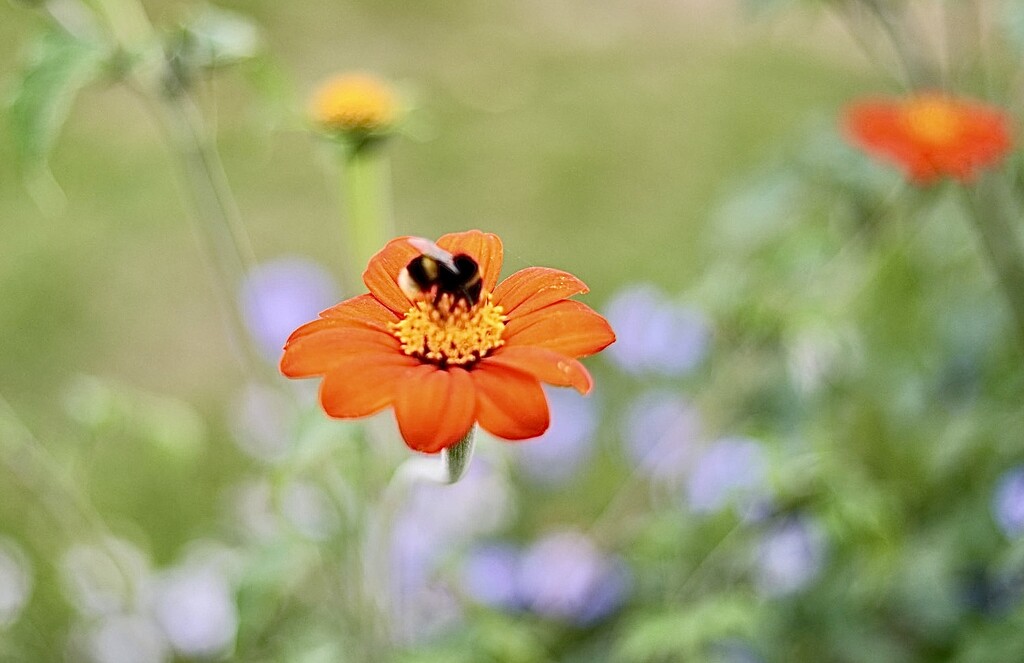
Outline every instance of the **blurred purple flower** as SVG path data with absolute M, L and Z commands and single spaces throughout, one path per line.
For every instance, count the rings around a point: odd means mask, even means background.
M 633 402 L 623 420 L 622 436 L 626 444 L 626 450 L 631 460 L 650 476 L 665 480 L 676 480 L 683 475 L 692 459 L 695 444 L 701 435 L 701 423 L 699 414 L 696 409 L 677 394 L 665 391 L 651 391 L 642 395 Z
M 606 307 L 606 316 L 616 332 L 617 340 L 607 351 L 614 361 L 624 370 L 631 373 L 653 372 L 671 376 L 679 376 L 696 368 L 706 355 L 710 339 L 710 327 L 706 316 L 695 308 L 679 305 L 669 300 L 653 285 L 639 284 L 622 289 Z
M 630 589 L 630 577 L 623 563 L 601 552 L 588 537 L 578 532 L 567 531 L 549 535 L 536 543 L 523 554 L 518 575 L 518 591 L 525 607 L 543 616 L 584 625 L 592 623 L 612 613 L 622 605 Z
M 1010 538 L 1016 538 L 1024 535 L 1024 465 L 1013 468 L 1003 474 L 999 481 L 992 500 L 991 506 L 994 519 L 1004 534 Z
M 161 663 L 168 659 L 168 646 L 156 624 L 147 617 L 131 614 L 112 614 L 101 619 L 89 629 L 79 647 L 86 651 L 82 652 L 92 663 Z
M 632 587 L 632 576 L 627 565 L 620 559 L 616 557 L 606 558 L 606 566 L 604 574 L 601 580 L 593 590 L 586 605 L 577 616 L 577 622 L 584 625 L 595 623 L 615 612 L 624 602 Z
M 766 498 L 768 465 L 763 448 L 756 440 L 736 437 L 721 439 L 710 444 L 698 457 L 688 480 L 687 489 L 687 500 L 693 511 L 700 513 L 714 513 L 733 503 L 741 514 L 749 514 L 756 504 Z
M 291 449 L 293 437 L 291 429 L 296 415 L 296 409 L 293 403 L 282 391 L 261 383 L 251 382 L 238 394 L 232 405 L 230 422 L 234 438 L 239 447 L 253 458 L 272 463 L 283 459 Z
M 818 524 L 805 516 L 793 516 L 774 524 L 764 533 L 757 549 L 756 572 L 756 583 L 760 591 L 767 596 L 780 596 L 794 593 L 804 588 L 818 576 L 824 564 L 826 542 L 824 533 Z
M 245 321 L 251 334 L 261 349 L 270 359 L 277 361 L 287 337 L 300 325 L 316 318 L 318 313 L 338 302 L 338 289 L 331 275 L 316 263 L 302 257 L 285 257 L 269 261 L 258 266 L 248 275 L 240 290 L 240 301 Z
M 585 397 L 570 389 L 549 388 L 545 386 L 551 418 L 550 426 L 543 436 L 515 444 L 512 449 L 527 476 L 535 481 L 545 484 L 556 484 L 567 480 L 575 474 L 590 456 L 593 449 L 593 437 L 596 427 L 596 406 L 592 395 Z
M 475 458 L 467 473 L 460 481 L 452 485 L 421 483 L 412 488 L 398 516 L 393 536 L 395 554 L 401 558 L 414 558 L 414 563 L 432 568 L 457 544 L 469 542 L 477 536 L 492 532 L 504 524 L 511 513 L 511 491 L 505 479 L 484 458 Z
M 406 641 L 412 641 L 443 628 L 457 618 L 457 605 L 450 591 L 438 581 L 438 572 L 450 556 L 458 552 L 478 536 L 495 531 L 506 522 L 512 511 L 511 491 L 504 477 L 493 469 L 484 459 L 478 458 L 471 464 L 466 476 L 454 485 L 418 484 L 409 494 L 398 515 L 391 533 L 390 590 L 394 600 L 395 612 L 393 616 L 401 638 Z
M 169 572 L 157 583 L 154 605 L 156 619 L 170 643 L 177 652 L 187 657 L 209 657 L 220 656 L 233 648 L 238 627 L 238 614 L 234 599 L 234 592 L 228 580 L 211 564 L 180 567 Z
M 280 499 L 280 510 L 288 521 L 300 534 L 314 541 L 325 541 L 338 530 L 340 522 L 340 518 L 334 503 L 323 489 L 315 484 L 298 480 L 290 483 L 282 492 Z
M 22 548 L 12 540 L 0 536 L 0 630 L 17 620 L 31 595 L 33 580 L 28 559 Z
M 228 499 L 229 521 L 237 526 L 243 536 L 254 541 L 268 542 L 279 535 L 281 530 L 279 519 L 274 502 L 274 490 L 268 479 L 247 479 L 234 486 L 229 492 Z
M 441 633 L 450 632 L 462 622 L 462 607 L 454 593 L 446 583 L 439 581 L 430 581 L 419 588 L 415 595 L 403 602 L 393 616 L 392 633 L 397 641 L 410 645 L 427 640 Z
M 520 606 L 519 594 L 516 582 L 520 561 L 520 551 L 512 545 L 491 543 L 476 548 L 469 552 L 463 566 L 461 578 L 464 593 L 478 603 L 497 608 L 513 609 Z
M 440 528 L 435 529 L 430 520 L 417 523 L 407 514 L 402 515 L 392 531 L 389 586 L 393 632 L 400 641 L 412 643 L 443 629 L 457 620 L 459 611 L 451 591 L 439 577 L 438 572 L 453 549 L 465 541 L 455 536 L 448 547 Z
M 153 582 L 149 558 L 142 551 L 129 541 L 113 537 L 107 537 L 97 543 L 75 543 L 62 557 L 60 567 L 62 584 L 69 602 L 84 616 L 97 616 L 128 612 L 139 602 L 139 598 Z

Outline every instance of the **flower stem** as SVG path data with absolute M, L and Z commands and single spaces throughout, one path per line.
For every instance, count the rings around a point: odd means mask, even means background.
M 188 173 L 189 182 L 193 189 L 197 207 L 202 209 L 202 216 L 216 227 L 210 229 L 217 233 L 217 251 L 222 262 L 235 272 L 236 277 L 242 276 L 255 265 L 255 259 L 248 235 L 230 187 L 222 161 L 194 99 L 188 93 L 182 92 L 165 98 L 165 103 L 173 123 L 175 148 Z
M 231 190 L 219 153 L 194 100 L 186 91 L 173 94 L 157 92 L 158 100 L 151 104 L 151 109 L 163 128 L 167 142 L 179 166 L 181 180 L 191 199 L 197 231 L 206 250 L 208 263 L 214 275 L 213 279 L 221 298 L 231 337 L 244 356 L 245 361 L 253 370 L 265 370 L 266 363 L 247 331 L 236 298 L 246 275 L 255 265 L 254 253 Z M 150 101 L 154 95 L 150 90 L 142 89 L 143 97 Z
M 904 70 L 908 87 L 917 88 L 936 86 L 939 81 L 926 60 L 913 48 L 914 44 L 921 48 L 920 39 L 912 39 L 908 33 L 910 32 L 906 16 L 898 16 L 891 6 L 879 0 L 860 0 L 861 4 L 873 15 L 892 46 L 895 53 Z
M 27 493 L 36 496 L 38 504 L 69 541 L 79 539 L 85 534 L 102 535 L 107 533 L 106 527 L 99 515 L 70 479 L 57 461 L 21 420 L 4 396 L 0 396 L 0 464 L 6 471 L 7 477 L 5 481 L 20 485 Z
M 102 18 L 115 42 L 122 48 L 131 53 L 135 53 L 150 46 L 155 34 L 155 30 L 149 19 L 141 3 L 134 0 L 82 0 L 82 4 L 86 7 L 94 10 Z
M 402 605 L 395 606 L 395 584 L 390 574 L 393 530 L 405 500 L 414 487 L 422 483 L 435 484 L 454 484 L 464 476 L 473 453 L 476 427 L 474 426 L 462 439 L 442 452 L 440 459 L 415 456 L 407 459 L 396 469 L 381 495 L 378 505 L 368 515 L 364 545 L 364 594 L 369 600 L 368 609 L 373 610 L 385 631 L 394 631 L 393 622 L 401 612 Z M 372 636 L 382 637 L 374 627 Z M 376 626 L 375 620 L 370 619 L 371 627 Z
M 476 428 L 474 425 L 464 437 L 453 445 L 443 450 L 441 455 L 446 471 L 446 483 L 453 484 L 457 482 L 465 475 L 472 457 L 475 445 L 475 434 Z
M 29 528 L 26 534 L 37 539 L 44 545 L 55 545 L 62 548 L 75 541 L 92 540 L 106 552 L 127 587 L 133 585 L 133 575 L 109 546 L 113 536 L 102 516 L 88 497 L 75 483 L 68 472 L 22 420 L 4 396 L 0 393 L 0 470 L 6 470 L 4 478 L 5 484 L 20 485 L 27 494 L 36 498 L 36 504 L 44 515 L 52 521 L 54 528 Z
M 198 234 L 207 252 L 214 283 L 222 299 L 230 334 L 249 365 L 256 370 L 265 370 L 265 363 L 246 331 L 236 300 L 238 290 L 246 274 L 255 264 L 255 258 L 213 137 L 194 98 L 188 89 L 169 85 L 166 57 L 143 5 L 137 0 L 81 0 L 82 6 L 93 10 L 106 25 L 110 40 L 119 48 L 139 59 L 130 76 L 131 88 L 138 93 L 160 125 L 168 145 L 180 166 L 183 185 L 191 195 Z
M 346 146 L 342 174 L 342 195 L 346 209 L 347 278 L 351 287 L 360 282 L 362 268 L 393 233 L 391 226 L 389 202 L 389 170 L 386 156 L 382 150 L 382 145 L 371 141 L 366 141 Z
M 967 190 L 972 222 L 1007 299 L 1022 344 L 1024 344 L 1024 248 L 1017 226 L 1021 217 L 1019 206 L 1006 179 L 998 174 L 985 175 L 973 188 Z

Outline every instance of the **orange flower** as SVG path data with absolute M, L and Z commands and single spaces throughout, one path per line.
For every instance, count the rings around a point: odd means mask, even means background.
M 964 183 L 972 180 L 979 169 L 994 165 L 1006 155 L 1012 144 L 1007 116 L 1001 109 L 962 99 L 953 98 L 939 93 L 925 93 L 904 99 L 864 101 L 851 106 L 846 113 L 846 131 L 851 141 L 872 155 L 902 167 L 910 179 L 919 184 L 929 184 L 946 174 Z
M 339 418 L 359 418 L 393 407 L 401 434 L 411 449 L 435 454 L 463 438 L 475 423 L 498 437 L 514 440 L 536 437 L 547 429 L 550 415 L 540 382 L 573 387 L 585 395 L 592 387 L 592 377 L 577 358 L 597 353 L 614 341 L 614 333 L 605 319 L 584 304 L 568 298 L 588 291 L 587 285 L 569 273 L 542 267 L 526 268 L 497 283 L 503 259 L 502 243 L 496 235 L 475 230 L 445 235 L 436 244 L 457 257 L 464 253 L 478 264 L 482 287 L 474 303 L 435 293 L 411 299 L 399 284 L 399 273 L 423 252 L 405 237 L 392 240 L 372 258 L 362 278 L 369 291 L 322 312 L 320 318 L 297 329 L 287 341 L 279 370 L 290 378 L 321 376 L 320 402 L 327 415 Z

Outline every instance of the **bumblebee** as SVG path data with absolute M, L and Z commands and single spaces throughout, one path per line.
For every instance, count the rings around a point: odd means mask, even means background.
M 420 255 L 412 259 L 399 273 L 398 283 L 402 290 L 412 299 L 431 297 L 436 304 L 445 295 L 450 295 L 455 302 L 465 301 L 467 306 L 471 307 L 479 301 L 482 290 L 482 279 L 477 262 L 467 254 L 459 254 L 453 255 L 425 238 L 413 237 L 408 239 L 409 243 L 420 251 Z

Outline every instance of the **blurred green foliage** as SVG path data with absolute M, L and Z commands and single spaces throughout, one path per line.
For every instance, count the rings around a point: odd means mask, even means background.
M 809 41 L 800 26 L 761 23 L 722 7 L 528 2 L 483 4 L 461 1 L 316 3 L 234 2 L 217 9 L 164 1 L 145 4 L 162 32 L 177 82 L 194 88 L 211 123 L 259 260 L 301 253 L 345 274 L 330 155 L 305 129 L 303 99 L 317 81 L 342 69 L 372 70 L 398 81 L 415 106 L 404 137 L 391 145 L 396 219 L 400 232 L 428 236 L 475 226 L 500 233 L 506 245 L 506 273 L 531 264 L 554 265 L 583 277 L 598 308 L 626 283 L 650 282 L 707 313 L 714 330 L 713 351 L 696 372 L 682 378 L 625 375 L 604 358 L 591 361 L 604 407 L 594 455 L 582 473 L 552 490 L 535 489 L 497 447 L 479 454 L 511 477 L 516 514 L 497 535 L 523 544 L 555 528 L 581 528 L 630 565 L 633 584 L 623 609 L 595 623 L 573 625 L 520 610 L 490 610 L 464 600 L 460 626 L 415 640 L 394 656 L 400 661 L 949 661 L 1007 663 L 1024 658 L 1020 593 L 1024 542 L 1007 540 L 990 515 L 993 490 L 1002 472 L 1022 460 L 1024 370 L 1003 303 L 966 222 L 962 192 L 952 184 L 919 191 L 842 143 L 833 120 L 843 100 L 891 85 L 854 56 L 842 30 L 815 13 L 823 34 Z M 158 129 L 103 47 L 45 29 L 39 15 L 9 4 L 0 8 L 0 58 L 22 64 L 8 75 L 10 130 L 0 140 L 0 215 L 5 226 L 0 264 L 0 432 L 9 451 L 0 490 L 0 534 L 24 545 L 36 576 L 30 602 L 20 620 L 0 631 L 0 655 L 12 660 L 57 660 L 81 627 L 61 577 L 69 531 L 85 542 L 114 534 L 135 544 L 155 568 L 178 564 L 197 540 L 217 539 L 231 545 L 239 621 L 231 658 L 250 661 L 374 660 L 359 639 L 379 627 L 344 595 L 366 569 L 350 569 L 359 486 L 373 486 L 404 451 L 399 443 L 356 458 L 361 429 L 323 420 L 309 393 L 285 402 L 288 463 L 266 465 L 238 451 L 229 412 L 246 379 Z M 635 395 L 654 386 L 686 395 L 703 413 L 706 440 L 734 434 L 757 437 L 770 450 L 773 505 L 755 522 L 728 508 L 704 515 L 685 510 L 675 490 L 640 476 L 623 451 L 621 424 Z M 758 590 L 757 551 L 773 528 L 798 515 L 814 518 L 827 542 L 819 573 L 804 587 L 776 594 Z M 321 487 L 341 526 L 282 517 L 296 482 Z M 273 515 L 265 538 L 250 539 L 230 499 L 248 488 L 264 496 Z M 461 549 L 454 545 L 438 574 L 457 578 Z M 1019 8 L 1008 2 L 1007 34 L 1019 42 Z M 55 529 L 42 505 L 64 510 L 70 530 Z M 57 481 L 16 470 L 48 467 Z M 54 179 L 33 187 L 47 162 Z

